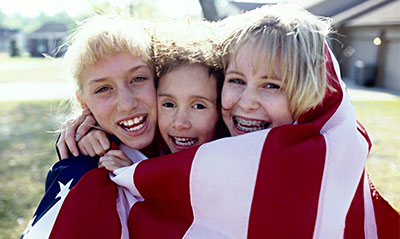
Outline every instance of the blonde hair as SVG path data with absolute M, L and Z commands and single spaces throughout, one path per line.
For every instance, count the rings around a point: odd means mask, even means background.
M 239 51 L 245 46 L 252 49 L 252 54 L 259 58 L 263 57 L 267 57 L 268 65 L 262 66 L 263 62 L 257 62 L 258 67 L 267 67 L 269 76 L 274 77 L 274 64 L 278 61 L 281 67 L 283 85 L 285 85 L 284 91 L 288 96 L 290 108 L 292 115 L 296 119 L 303 113 L 321 103 L 325 94 L 327 88 L 331 89 L 327 82 L 325 63 L 325 46 L 327 37 L 330 31 L 330 19 L 315 16 L 303 9 L 294 5 L 289 4 L 266 5 L 258 9 L 241 14 L 230 19 L 227 19 L 221 22 L 229 32 L 225 32 L 227 36 L 222 43 L 224 52 L 224 65 L 225 71 L 230 59 L 235 59 Z
M 69 47 L 63 59 L 67 75 L 74 79 L 78 91 L 82 91 L 82 73 L 87 67 L 92 66 L 103 59 L 107 56 L 124 52 L 129 52 L 135 57 L 140 56 L 150 67 L 154 69 L 154 64 L 152 59 L 151 38 L 148 33 L 149 23 L 147 22 L 131 18 L 125 18 L 116 16 L 96 15 L 81 22 L 69 38 Z
M 222 71 L 223 66 L 221 52 L 219 43 L 214 36 L 216 33 L 216 24 L 211 22 L 200 20 L 185 18 L 187 19 L 171 19 L 156 23 L 155 28 L 153 42 L 154 58 L 157 76 L 160 77 L 165 74 L 185 63 L 194 64 L 200 64 L 208 68 L 212 71 Z

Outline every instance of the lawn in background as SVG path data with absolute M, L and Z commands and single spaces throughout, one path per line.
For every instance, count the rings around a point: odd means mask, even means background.
M 50 167 L 57 159 L 56 153 L 54 147 L 56 138 L 56 134 L 50 132 L 56 130 L 59 124 L 59 120 L 66 117 L 62 114 L 57 114 L 59 103 L 58 101 L 39 101 L 35 102 L 0 102 L 0 148 L 0 239 L 18 238 L 24 230 L 40 200 L 44 193 L 44 181 L 47 173 Z
M 0 83 L 10 83 L 33 82 L 66 81 L 66 79 L 63 75 L 63 73 L 60 68 L 59 59 L 55 59 L 53 60 L 41 57 L 10 57 L 5 53 L 0 53 Z

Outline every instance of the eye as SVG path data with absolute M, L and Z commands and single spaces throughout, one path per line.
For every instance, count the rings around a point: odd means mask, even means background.
M 194 105 L 193 108 L 196 109 L 205 109 L 206 107 L 204 104 L 198 103 Z
M 175 108 L 175 104 L 171 102 L 166 102 L 162 104 L 163 107 L 170 108 Z
M 229 78 L 228 83 L 237 84 L 244 85 L 245 83 L 243 80 L 235 78 L 231 79 L 230 80 Z
M 146 78 L 144 77 L 133 77 L 132 79 L 132 83 L 142 82 L 146 80 Z
M 271 83 L 267 83 L 265 86 L 265 88 L 272 89 L 280 89 L 280 85 L 275 84 Z
M 102 86 L 104 87 L 101 87 L 95 90 L 95 94 L 102 93 L 103 93 L 109 90 L 110 88 L 106 86 Z

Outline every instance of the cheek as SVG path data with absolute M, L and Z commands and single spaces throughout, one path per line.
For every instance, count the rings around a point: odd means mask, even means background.
M 222 90 L 221 97 L 221 102 L 222 108 L 226 110 L 229 109 L 233 108 L 238 97 L 237 96 L 237 92 L 233 89 L 228 86 L 226 87 L 224 86 Z
M 195 122 L 192 122 L 192 127 L 195 127 L 197 131 L 201 137 L 199 137 L 199 144 L 211 141 L 215 139 L 216 130 L 216 126 L 219 119 L 219 114 L 217 110 L 216 110 L 212 112 L 209 112 L 209 114 L 203 114 L 203 117 L 196 117 L 196 118 Z
M 139 100 L 144 103 L 147 107 L 149 112 L 149 114 L 153 121 L 156 122 L 157 120 L 157 108 L 158 106 L 157 101 L 157 97 L 155 88 L 151 85 L 148 85 L 148 86 L 141 89 L 140 92 L 136 92 L 136 94 L 141 94 L 137 97 L 141 99 Z
M 158 124 L 159 130 L 163 138 L 166 139 L 168 131 L 168 128 L 170 124 L 170 121 L 168 116 L 166 112 L 164 112 L 160 111 L 158 119 Z

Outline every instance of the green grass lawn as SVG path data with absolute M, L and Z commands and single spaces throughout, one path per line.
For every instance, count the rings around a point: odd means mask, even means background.
M 30 57 L 10 57 L 6 54 L 0 52 L 0 83 L 27 82 L 38 82 L 61 81 L 65 81 L 66 77 L 63 77 L 62 72 L 60 68 L 59 59 L 53 60 L 45 58 L 37 57 L 34 58 Z
M 57 160 L 54 148 L 54 144 L 56 137 L 54 133 L 49 133 L 49 131 L 54 131 L 58 127 L 60 118 L 66 118 L 62 114 L 57 116 L 57 110 L 59 105 L 59 101 L 44 101 L 40 102 L 0 102 L 1 111 L 0 112 L 0 233 L 0 238 L 4 239 L 13 238 L 18 238 L 26 226 L 44 192 L 44 180 L 48 171 L 50 166 Z
M 57 114 L 60 101 L 34 101 L 30 102 L 0 102 L 1 111 L 0 116 L 0 220 L 0 239 L 18 238 L 29 221 L 37 205 L 44 193 L 44 180 L 49 167 L 57 160 L 54 148 L 55 134 L 47 133 L 56 129 L 60 121 L 65 118 L 65 114 Z M 372 102 L 364 101 L 354 102 L 359 121 L 361 121 L 367 129 L 374 144 L 367 163 L 367 167 L 372 179 L 382 194 L 398 209 L 400 208 L 400 153 L 399 142 L 400 128 L 398 122 L 400 122 L 400 100 L 398 101 L 382 101 Z

